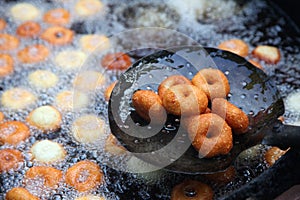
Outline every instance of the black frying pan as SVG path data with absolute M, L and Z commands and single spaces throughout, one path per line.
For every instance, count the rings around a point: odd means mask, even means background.
M 280 124 L 277 118 L 284 113 L 284 107 L 282 99 L 273 81 L 262 71 L 252 65 L 243 58 L 229 52 L 212 48 L 190 47 L 180 47 L 180 48 L 169 50 L 164 50 L 145 57 L 138 61 L 121 76 L 112 94 L 109 105 L 109 120 L 112 132 L 124 145 L 130 152 L 137 153 L 136 155 L 146 161 L 157 166 L 164 167 L 168 170 L 184 173 L 207 173 L 223 170 L 229 166 L 240 152 L 245 149 L 260 142 L 265 138 L 266 143 L 279 146 L 283 148 L 290 146 L 298 147 L 300 136 L 298 133 L 300 131 L 299 127 L 287 126 Z M 133 92 L 139 89 L 146 89 L 157 90 L 158 85 L 170 72 L 182 74 L 190 79 L 196 74 L 199 69 L 191 64 L 202 58 L 206 60 L 200 64 L 201 68 L 210 66 L 209 55 L 213 60 L 217 68 L 226 74 L 230 84 L 231 90 L 228 100 L 235 105 L 241 108 L 248 116 L 250 120 L 249 130 L 246 134 L 239 136 L 234 136 L 234 146 L 229 155 L 208 159 L 199 159 L 197 152 L 190 146 L 190 142 L 185 131 L 180 124 L 180 120 L 173 116 L 169 116 L 167 121 L 163 127 L 151 127 L 150 132 L 147 124 L 141 121 L 130 104 L 130 100 Z M 177 152 L 186 152 L 181 156 L 177 156 Z M 157 133 L 153 135 L 153 128 Z M 150 138 L 147 134 L 152 134 Z M 155 79 L 150 82 L 149 79 Z

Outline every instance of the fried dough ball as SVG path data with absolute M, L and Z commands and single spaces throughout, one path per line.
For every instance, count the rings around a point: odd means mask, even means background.
M 124 70 L 128 69 L 131 65 L 132 64 L 131 61 L 130 57 L 126 54 L 122 52 L 117 52 L 119 53 L 109 53 L 104 56 L 101 61 L 101 63 L 102 67 L 103 67 L 110 70 Z
M 162 104 L 162 102 L 158 95 L 154 92 L 149 90 L 139 90 L 133 93 L 132 100 L 133 106 L 135 109 L 138 115 L 148 122 L 152 121 L 150 122 L 157 124 L 161 124 L 165 122 L 167 117 L 166 112 Z
M 6 27 L 6 21 L 4 19 L 0 18 L 0 31 L 4 30 Z
M 62 121 L 62 117 L 60 113 L 57 109 L 52 106 L 42 106 L 40 107 L 39 107 L 30 112 L 27 118 L 27 122 L 31 125 L 36 127 L 44 132 L 51 131 L 55 131 L 60 128 L 61 123 Z
M 105 138 L 106 134 L 106 125 L 104 120 L 97 116 L 92 114 L 88 114 L 80 116 L 76 119 L 75 120 L 72 125 L 72 134 L 75 139 L 79 142 L 84 143 L 97 143 L 100 139 Z
M 67 170 L 65 177 L 65 179 L 66 183 L 80 192 L 85 192 L 94 189 L 104 181 L 103 173 L 101 169 L 97 164 L 93 162 L 88 160 L 84 160 L 79 162 L 75 164 Z
M 4 116 L 3 112 L 0 111 L 0 123 L 4 120 L 5 116 Z
M 115 156 L 119 156 L 123 155 L 127 153 L 127 151 L 119 142 L 116 137 L 112 134 L 110 134 L 107 139 L 105 145 L 105 151 Z
M 211 187 L 205 184 L 198 181 L 192 180 L 187 180 L 175 186 L 172 191 L 171 196 L 171 200 L 212 200 L 214 195 L 214 193 Z
M 65 70 L 67 71 L 76 70 L 80 69 L 86 60 L 87 59 L 87 55 L 83 52 L 78 50 L 64 50 L 57 54 L 57 55 L 55 58 L 55 62 L 60 68 Z
M 30 84 L 37 88 L 46 89 L 53 87 L 57 84 L 58 80 L 57 74 L 56 76 L 53 72 L 46 70 L 37 70 L 29 74 L 28 78 Z
M 33 158 L 36 161 L 44 163 L 50 163 L 59 161 L 64 159 L 66 155 L 66 152 L 61 144 L 48 140 L 42 140 L 35 143 L 34 144 L 31 148 L 30 150 Z
M 212 102 L 212 113 L 214 113 L 218 115 L 223 118 L 232 129 L 235 134 L 242 134 L 247 132 L 249 124 L 249 120 L 247 115 L 240 109 L 226 100 L 227 99 L 219 98 L 215 98 Z
M 45 186 L 52 188 L 58 185 L 58 184 L 62 179 L 63 174 L 62 171 L 59 170 L 52 167 L 42 166 L 35 166 L 26 171 L 25 176 L 25 180 L 40 178 L 42 178 Z
M 95 14 L 103 9 L 103 5 L 101 1 L 97 0 L 80 0 L 76 3 L 75 8 L 75 10 L 78 15 L 82 17 L 87 17 Z
M 189 137 L 192 142 L 193 147 L 199 152 L 199 155 L 204 157 L 209 158 L 221 155 L 225 155 L 229 153 L 233 146 L 232 132 L 230 127 L 221 117 L 217 115 L 212 113 L 207 113 L 209 114 L 196 115 L 189 118 L 186 123 L 187 130 Z
M 43 61 L 47 58 L 50 52 L 48 48 L 46 46 L 39 44 L 34 45 L 28 46 L 23 49 L 19 51 L 17 56 L 19 61 L 23 63 L 29 64 L 36 63 Z
M 209 180 L 220 185 L 223 185 L 228 183 L 232 181 L 233 181 L 236 176 L 236 171 L 234 167 L 232 166 L 230 166 L 224 171 L 214 173 L 210 174 L 204 174 L 204 177 Z
M 276 47 L 265 45 L 258 45 L 252 52 L 253 56 L 254 56 L 266 62 L 266 63 L 275 64 L 279 62 L 281 57 L 279 49 Z
M 185 77 L 181 75 L 172 75 L 174 76 L 170 76 L 160 83 L 159 87 L 158 88 L 158 94 L 161 99 L 163 99 L 163 97 L 167 89 L 168 90 L 170 87 L 181 84 L 185 84 L 192 85 L 191 81 Z
M 106 101 L 109 101 L 111 94 L 117 82 L 118 81 L 116 81 L 112 83 L 105 89 L 104 96 Z
M 101 197 L 92 195 L 86 195 L 88 196 L 84 196 L 76 198 L 75 200 L 106 200 L 106 198 L 105 197 Z
M 9 190 L 6 194 L 5 200 L 40 200 L 39 198 L 33 195 L 27 190 L 24 188 L 18 187 L 14 187 L 16 188 L 12 188 L 10 191 Z
M 282 156 L 288 151 L 288 149 L 286 150 L 281 150 L 280 148 L 276 147 L 272 147 L 265 153 L 264 157 L 269 166 L 271 166 Z
M 18 36 L 23 37 L 35 37 L 39 35 L 41 30 L 41 26 L 37 22 L 27 21 L 29 22 L 25 22 L 18 26 L 16 32 Z
M 77 89 L 84 92 L 90 92 L 95 90 L 100 87 L 104 84 L 106 80 L 104 75 L 102 73 L 95 71 L 84 71 L 80 73 L 75 77 L 73 84 L 75 88 L 76 89 Z
M 204 91 L 208 98 L 208 99 L 212 100 L 214 98 L 224 98 L 229 94 L 230 90 L 230 86 L 228 80 L 221 70 L 216 69 L 208 68 L 207 68 L 201 70 L 193 77 L 192 82 L 193 84 Z
M 1 123 L 0 126 L 0 144 L 4 144 L 17 145 L 21 142 L 26 140 L 30 135 L 30 130 L 27 125 L 22 122 L 18 121 L 6 121 L 8 122 Z
M 66 10 L 62 8 L 58 8 L 56 9 L 50 10 L 45 13 L 43 18 L 44 22 L 48 23 L 49 24 L 62 26 L 68 24 L 70 21 L 70 15 L 69 11 Z
M 12 169 L 13 170 L 17 170 L 20 166 L 20 162 L 21 164 L 24 160 L 24 158 L 21 152 L 17 150 L 11 149 L 4 149 L 0 150 L 0 173 L 5 172 L 6 172 Z
M 63 45 L 70 44 L 73 40 L 73 38 L 74 34 L 72 30 L 63 27 L 57 26 L 53 26 L 55 27 L 50 27 L 48 28 L 42 33 L 41 38 L 51 44 L 56 45 Z
M 185 115 L 185 116 L 204 113 L 208 105 L 208 100 L 206 94 L 200 89 L 195 86 L 186 84 L 179 84 L 181 85 L 176 85 L 171 87 L 166 91 L 164 93 L 162 100 L 163 105 L 167 111 L 168 112 L 174 115 Z
M 226 41 L 225 41 L 219 44 L 218 48 L 224 50 L 229 51 L 238 55 L 244 57 L 248 55 L 249 48 L 247 44 L 242 40 L 238 39 L 231 39 Z
M 29 3 L 17 3 L 19 4 L 15 4 L 10 10 L 11 14 L 15 20 L 21 21 L 25 21 L 34 20 L 40 15 L 40 10 L 35 6 Z
M 100 51 L 107 50 L 110 46 L 110 41 L 108 37 L 104 35 L 90 34 L 89 34 L 81 37 L 79 42 L 82 49 L 87 52 Z
M 0 52 L 0 77 L 3 77 L 8 75 L 12 73 L 13 73 L 14 67 L 14 62 L 12 58 L 9 54 L 1 54 Z
M 0 50 L 2 51 L 6 51 L 13 50 L 19 47 L 19 39 L 9 34 L 4 34 L 6 33 L 1 34 L 0 32 Z
M 30 92 L 25 89 L 19 88 L 11 88 L 13 89 L 6 90 L 2 95 L 1 102 L 3 106 L 8 108 L 16 110 L 19 109 L 25 109 L 34 104 L 36 100 L 36 96 Z
M 63 91 L 57 94 L 55 98 L 55 103 L 56 107 L 63 111 L 74 111 L 83 108 L 87 107 L 89 103 L 89 99 L 88 95 L 82 92 L 78 91 L 70 91 L 66 90 L 68 91 Z

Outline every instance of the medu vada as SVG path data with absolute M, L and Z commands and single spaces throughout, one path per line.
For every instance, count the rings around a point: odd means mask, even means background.
M 185 180 L 185 181 L 175 186 L 172 191 L 171 196 L 171 200 L 212 200 L 214 195 L 214 193 L 211 187 L 206 184 L 203 183 L 195 180 Z
M 194 85 L 203 90 L 209 99 L 211 100 L 214 98 L 224 98 L 229 94 L 230 90 L 230 86 L 228 80 L 222 71 L 221 71 L 217 69 L 210 68 L 206 68 L 201 70 L 193 77 L 192 81 L 193 85 Z
M 163 105 L 167 111 L 167 112 L 177 116 L 184 115 L 186 116 L 191 115 L 204 113 L 208 105 L 208 101 L 207 97 L 203 91 L 195 86 L 191 85 L 184 84 L 180 84 L 171 87 L 167 90 L 164 93 L 162 100 Z
M 166 112 L 162 104 L 162 102 L 158 95 L 154 92 L 149 90 L 139 90 L 135 92 L 134 93 L 132 97 L 132 102 L 133 106 L 135 109 L 137 114 L 141 117 L 148 122 L 151 122 L 157 124 L 161 124 L 165 122 L 167 117 Z
M 232 131 L 229 125 L 221 117 L 217 115 L 212 113 L 207 113 L 209 114 L 196 115 L 189 117 L 186 123 L 187 130 L 189 137 L 192 142 L 193 147 L 199 152 L 199 156 L 209 158 L 221 155 L 225 155 L 229 153 L 233 146 L 233 142 Z
M 73 39 L 74 34 L 72 30 L 63 27 L 57 26 L 53 26 L 55 27 L 50 27 L 43 32 L 41 36 L 42 39 L 54 45 L 65 45 L 70 43 L 74 40 Z
M 16 32 L 18 36 L 23 37 L 34 37 L 38 36 L 41 30 L 41 25 L 40 27 L 39 23 L 31 21 L 27 21 L 29 22 L 25 22 L 18 26 Z
M 227 40 L 219 44 L 218 48 L 224 50 L 229 51 L 238 55 L 244 57 L 248 55 L 249 48 L 247 44 L 242 40 L 238 39 L 229 39 L 231 40 Z
M 20 166 L 20 162 L 21 164 L 24 160 L 24 158 L 22 154 L 19 150 L 11 149 L 4 149 L 0 150 L 0 173 L 5 172 L 6 172 L 12 169 L 13 170 L 17 170 Z
M 20 187 L 17 187 L 13 188 L 6 193 L 6 195 L 5 200 L 40 200 L 39 198 L 30 193 L 27 189 Z
M 73 187 L 80 192 L 83 192 L 91 190 L 95 188 L 99 185 L 104 181 L 103 173 L 101 169 L 97 164 L 93 162 L 88 160 L 84 160 L 79 162 L 75 164 L 67 170 L 65 177 L 65 180 L 67 184 Z
M 214 113 L 218 115 L 223 118 L 232 129 L 235 134 L 243 134 L 243 133 L 247 132 L 249 124 L 249 120 L 247 115 L 240 109 L 226 100 L 227 99 L 219 98 L 214 98 L 212 102 L 212 113 Z
M 25 172 L 25 180 L 38 178 L 42 178 L 46 187 L 50 187 L 52 188 L 58 185 L 58 184 L 62 179 L 63 174 L 61 170 L 56 169 L 52 167 L 44 166 L 34 166 Z
M 4 144 L 17 145 L 21 142 L 26 140 L 30 135 L 30 130 L 27 125 L 20 121 L 6 121 L 8 122 L 1 123 L 0 126 L 0 144 Z
M 192 85 L 191 81 L 185 77 L 181 75 L 173 75 L 171 76 L 170 76 L 160 83 L 159 87 L 158 88 L 158 94 L 162 100 L 164 94 L 170 87 L 181 84 L 185 84 Z

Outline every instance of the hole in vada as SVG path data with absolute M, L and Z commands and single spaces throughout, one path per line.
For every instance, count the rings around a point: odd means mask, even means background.
M 195 188 L 188 186 L 189 187 L 185 187 L 184 190 L 184 195 L 187 197 L 192 197 L 190 198 L 197 196 L 197 192 L 196 192 Z
M 64 36 L 65 35 L 61 32 L 56 32 L 55 35 L 56 38 L 60 38 Z

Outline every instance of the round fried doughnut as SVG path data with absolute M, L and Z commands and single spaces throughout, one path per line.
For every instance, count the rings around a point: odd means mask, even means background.
M 5 117 L 3 113 L 4 112 L 0 112 L 0 122 L 2 122 L 3 121 Z
M 62 179 L 63 174 L 62 171 L 59 170 L 52 167 L 44 166 L 35 166 L 26 171 L 25 176 L 25 180 L 31 179 L 42 178 L 44 183 L 42 184 L 44 185 L 52 188 L 58 185 L 58 184 Z
M 103 182 L 104 177 L 103 173 L 101 169 L 97 164 L 93 162 L 88 160 L 84 160 L 79 162 L 75 164 L 67 170 L 65 177 L 65 180 L 67 184 L 73 187 L 80 192 L 83 192 L 91 190 L 95 188 Z
M 111 83 L 106 89 L 104 93 L 105 100 L 108 101 L 109 101 L 111 94 L 117 82 L 116 80 L 115 82 Z
M 89 103 L 89 99 L 88 95 L 82 92 L 78 91 L 63 91 L 59 93 L 58 93 L 55 98 L 55 104 L 60 110 L 65 111 L 72 111 L 87 107 Z
M 13 170 L 17 170 L 20 166 L 20 162 L 21 164 L 24 160 L 24 158 L 21 152 L 17 150 L 11 149 L 4 149 L 0 150 L 0 173 L 5 172 L 6 172 L 12 169 Z
M 187 125 L 186 125 L 189 137 L 192 142 L 193 147 L 198 151 L 201 156 L 209 158 L 216 156 L 228 154 L 232 148 L 233 142 L 232 132 L 230 127 L 221 117 L 217 115 L 212 113 L 197 115 L 190 117 L 187 121 Z
M 12 73 L 14 69 L 14 62 L 12 58 L 9 54 L 1 54 L 0 52 L 0 77 L 3 77 L 8 75 Z
M 12 15 L 14 19 L 21 21 L 27 21 L 36 19 L 40 14 L 40 10 L 35 6 L 29 3 L 17 3 L 19 4 L 15 4 L 10 10 L 11 14 Z
M 230 166 L 224 171 L 214 173 L 210 174 L 204 174 L 204 177 L 209 180 L 213 182 L 218 184 L 219 185 L 223 185 L 228 183 L 232 181 L 233 181 L 236 176 L 236 171 L 234 167 L 232 166 Z
M 112 134 L 110 134 L 107 139 L 105 145 L 105 151 L 115 156 L 119 156 L 123 155 L 127 153 L 127 151 L 119 142 L 116 137 Z
M 200 89 L 193 85 L 184 84 L 180 84 L 171 87 L 167 90 L 164 93 L 162 100 L 163 105 L 167 111 L 168 112 L 174 115 L 183 115 L 187 116 L 188 115 L 199 114 L 204 113 L 208 105 L 208 100 L 206 94 Z
M 104 120 L 97 116 L 92 114 L 86 114 L 81 116 L 76 119 L 75 120 L 72 125 L 72 134 L 75 139 L 79 142 L 84 143 L 97 143 L 98 141 L 106 137 L 106 125 Z
M 133 106 L 135 109 L 137 114 L 141 117 L 148 122 L 152 121 L 150 122 L 157 124 L 161 124 L 165 122 L 167 117 L 166 112 L 162 104 L 162 102 L 160 98 L 155 92 L 148 90 L 139 90 L 135 92 L 134 93 L 132 97 L 132 102 Z
M 83 52 L 78 50 L 64 50 L 57 54 L 57 55 L 55 58 L 55 62 L 58 66 L 67 71 L 72 70 L 80 69 L 86 60 L 87 59 L 87 55 Z
M 23 37 L 34 37 L 38 36 L 41 30 L 41 28 L 39 24 L 40 23 L 29 21 L 28 22 L 24 22 L 24 23 L 18 26 L 16 32 L 18 36 Z
M 170 76 L 160 83 L 159 87 L 158 88 L 158 95 L 159 95 L 162 100 L 164 95 L 164 94 L 170 87 L 181 84 L 185 84 L 192 85 L 191 81 L 185 77 L 181 75 L 172 75 L 174 76 Z
M 36 100 L 36 96 L 30 92 L 25 89 L 19 88 L 11 88 L 13 89 L 6 90 L 2 95 L 1 102 L 3 106 L 8 108 L 17 110 L 18 109 L 23 109 L 27 108 L 33 104 L 34 104 Z
M 16 145 L 23 141 L 25 141 L 30 135 L 30 130 L 27 125 L 22 122 L 18 121 L 6 121 L 8 122 L 1 123 L 0 126 L 0 144 L 7 144 Z
M 86 195 L 88 196 L 84 196 L 76 198 L 75 200 L 106 200 L 106 198 L 105 197 L 101 197 L 92 195 Z
M 50 27 L 43 32 L 41 36 L 42 39 L 54 45 L 65 45 L 70 43 L 74 40 L 73 39 L 74 34 L 72 30 L 63 27 L 57 26 L 53 26 L 55 27 Z
M 241 134 L 247 132 L 249 124 L 249 120 L 247 115 L 240 109 L 226 100 L 227 99 L 219 98 L 215 98 L 212 102 L 212 113 L 214 113 L 218 115 L 223 118 L 232 129 L 235 134 Z
M 249 48 L 247 44 L 242 40 L 238 39 L 232 39 L 225 41 L 219 44 L 218 48 L 224 50 L 229 51 L 236 54 L 241 56 L 244 57 L 248 55 Z
M 201 182 L 193 180 L 187 180 L 175 186 L 172 191 L 171 196 L 171 200 L 212 200 L 214 195 L 214 193 L 211 187 Z
M 224 98 L 229 94 L 230 90 L 230 86 L 228 80 L 221 70 L 216 69 L 208 68 L 207 68 L 201 70 L 193 77 L 192 82 L 193 84 L 204 91 L 208 98 L 208 99 L 212 100 L 214 98 Z
M 75 8 L 75 10 L 78 15 L 84 17 L 90 16 L 95 14 L 103 9 L 103 5 L 101 1 L 97 0 L 80 0 L 76 3 Z
M 88 92 L 93 91 L 102 86 L 105 82 L 105 77 L 102 73 L 95 71 L 81 71 L 75 78 L 73 84 L 75 88 L 76 89 L 77 89 L 84 92 Z
M 27 122 L 31 125 L 36 127 L 41 130 L 45 132 L 50 131 L 55 131 L 60 128 L 62 120 L 62 117 L 60 113 L 57 109 L 52 106 L 42 106 L 40 107 L 39 107 L 30 112 L 27 118 Z
M 83 50 L 87 52 L 99 51 L 103 51 L 108 49 L 110 46 L 110 42 L 109 38 L 104 35 L 92 34 L 87 34 L 89 35 L 85 35 L 80 38 L 80 45 Z
M 62 8 L 58 8 L 56 9 L 50 10 L 45 13 L 43 18 L 44 22 L 54 25 L 58 25 L 61 26 L 68 24 L 70 21 L 70 15 L 69 11 L 66 10 Z
M 6 26 L 6 21 L 5 20 L 0 18 L 0 31 L 4 30 Z
M 131 65 L 132 64 L 131 61 L 130 57 L 126 54 L 122 52 L 117 52 L 119 53 L 109 53 L 104 56 L 101 61 L 101 65 L 105 68 L 109 69 L 110 70 L 124 70 L 128 69 Z
M 46 163 L 50 163 L 59 161 L 64 159 L 66 155 L 66 153 L 64 149 L 61 144 L 48 140 L 42 140 L 35 143 L 34 144 L 31 148 L 30 151 L 31 149 L 32 158 L 36 161 Z
M 34 45 L 28 46 L 18 52 L 17 56 L 19 61 L 26 64 L 30 64 L 39 62 L 43 61 L 48 57 L 49 53 L 49 49 L 45 46 L 41 44 L 38 44 Z
M 288 149 L 286 150 L 281 150 L 280 148 L 273 146 L 275 147 L 272 147 L 268 150 L 267 151 L 264 156 L 265 159 L 269 166 L 271 166 L 282 156 L 288 151 Z
M 40 200 L 39 198 L 33 195 L 27 190 L 24 188 L 18 187 L 14 187 L 16 188 L 12 188 L 10 191 L 9 190 L 6 194 L 5 200 Z
M 19 45 L 19 39 L 9 34 L 4 34 L 6 33 L 1 34 L 0 32 L 0 50 L 3 51 L 7 51 L 16 49 Z
M 33 86 L 37 88 L 43 89 L 47 89 L 53 87 L 57 84 L 58 80 L 57 74 L 56 76 L 53 72 L 46 70 L 37 70 L 29 74 L 28 79 L 29 79 L 29 83 Z

